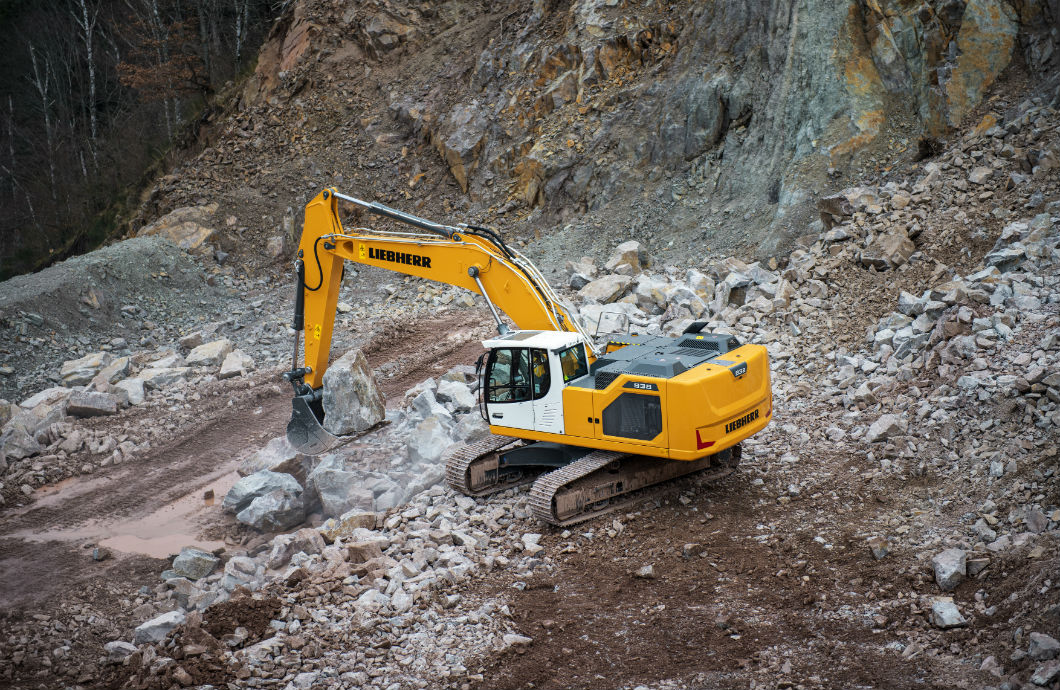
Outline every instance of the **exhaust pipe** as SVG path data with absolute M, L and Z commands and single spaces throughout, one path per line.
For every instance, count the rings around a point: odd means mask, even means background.
M 328 451 L 342 443 L 341 439 L 326 431 L 322 425 L 324 414 L 322 403 L 322 389 L 313 389 L 304 382 L 304 376 L 312 371 L 307 367 L 299 367 L 300 336 L 304 328 L 304 287 L 305 269 L 303 260 L 299 259 L 295 261 L 296 275 L 296 291 L 294 316 L 292 326 L 295 332 L 292 359 L 292 370 L 283 374 L 283 378 L 292 384 L 295 395 L 292 401 L 292 415 L 286 429 L 286 437 L 291 446 L 305 454 L 319 454 Z

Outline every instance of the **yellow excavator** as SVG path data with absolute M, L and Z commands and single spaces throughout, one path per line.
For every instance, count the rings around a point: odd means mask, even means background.
M 764 346 L 739 343 L 733 335 L 704 332 L 705 322 L 694 322 L 678 337 L 621 334 L 597 345 L 578 321 L 576 312 L 555 293 L 538 269 L 492 230 L 472 225 L 446 226 L 373 202 L 367 202 L 327 188 L 308 203 L 296 262 L 295 339 L 292 370 L 283 375 L 294 386 L 293 413 L 286 433 L 292 445 L 308 453 L 322 453 L 337 442 L 323 427 L 322 386 L 327 367 L 344 260 L 462 287 L 483 296 L 497 324 L 498 336 L 482 342 L 486 350 L 479 360 L 478 407 L 494 436 L 478 443 L 458 447 L 445 457 L 447 483 L 469 496 L 479 496 L 533 481 L 529 501 L 534 516 L 553 525 L 571 525 L 615 508 L 645 487 L 706 469 L 712 478 L 730 474 L 740 457 L 740 442 L 763 429 L 773 417 L 768 355 Z M 418 232 L 342 228 L 339 202 L 415 228 Z M 305 330 L 304 357 L 299 367 L 299 334 Z

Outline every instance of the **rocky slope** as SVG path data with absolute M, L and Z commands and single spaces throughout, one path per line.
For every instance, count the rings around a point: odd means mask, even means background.
M 937 156 L 881 183 L 865 180 L 819 202 L 822 231 L 772 262 L 692 255 L 676 264 L 629 244 L 600 267 L 589 257 L 571 263 L 563 277 L 584 320 L 612 328 L 677 334 L 694 318 L 770 349 L 776 417 L 768 429 L 746 443 L 741 471 L 716 485 L 688 479 L 640 497 L 614 514 L 562 532 L 529 521 L 524 490 L 472 501 L 438 485 L 416 494 L 440 448 L 473 437 L 464 368 L 422 382 L 421 368 L 388 394 L 390 424 L 329 457 L 296 456 L 275 443 L 246 449 L 244 491 L 255 477 L 280 478 L 256 495 L 284 499 L 237 518 L 260 527 L 298 527 L 296 502 L 309 525 L 285 535 L 241 533 L 214 553 L 185 550 L 153 586 L 127 587 L 120 612 L 105 617 L 77 594 L 58 594 L 45 611 L 22 607 L 6 615 L 0 675 L 18 687 L 50 687 L 58 675 L 82 685 L 145 687 L 245 685 L 292 688 L 785 686 L 822 687 L 1057 687 L 1060 682 L 1060 542 L 1060 465 L 1060 181 L 1055 173 L 1060 145 L 1060 113 L 1041 100 L 1007 101 L 1000 95 L 992 109 Z M 196 399 L 218 387 L 213 360 L 158 389 L 153 420 L 171 420 L 175 431 L 204 404 Z M 429 307 L 434 320 L 455 293 L 401 282 L 386 306 L 358 303 L 344 318 Z M 36 456 L 11 464 L 20 477 L 44 467 L 77 467 L 78 450 L 63 461 Z M 39 418 L 64 412 L 55 390 L 27 410 Z M 487 324 L 486 314 L 459 307 L 444 318 Z M 117 429 L 134 419 L 127 410 L 106 418 Z M 51 426 L 60 444 L 77 429 Z M 235 321 L 248 327 L 262 316 L 248 313 Z M 268 299 L 261 309 L 282 319 Z
M 863 176 L 931 152 L 952 128 L 962 126 L 1006 68 L 1051 96 L 1057 85 L 1057 8 L 1048 2 L 987 0 L 904 3 L 637 3 L 615 0 L 511 2 L 450 2 L 398 0 L 353 4 L 298 0 L 277 25 L 262 51 L 256 72 L 242 91 L 200 128 L 203 150 L 158 182 L 130 227 L 133 232 L 175 208 L 217 202 L 211 245 L 257 264 L 270 237 L 270 256 L 280 256 L 293 240 L 302 205 L 324 186 L 334 185 L 358 196 L 397 204 L 433 217 L 457 216 L 494 225 L 525 240 L 613 242 L 612 229 L 621 227 L 662 256 L 713 249 L 749 248 L 762 259 L 786 249 L 816 219 L 815 200 Z

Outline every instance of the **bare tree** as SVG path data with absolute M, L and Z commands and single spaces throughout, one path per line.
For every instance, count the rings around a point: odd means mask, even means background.
M 86 0 L 78 0 L 80 13 L 73 12 L 74 20 L 81 30 L 81 37 L 84 43 L 89 77 L 89 93 L 87 106 L 90 122 L 90 148 L 94 168 L 98 169 L 98 122 L 97 113 L 94 41 L 98 16 L 98 8 L 94 8 L 90 13 Z
M 46 55 L 42 58 L 43 68 L 38 60 L 36 49 L 29 43 L 29 49 L 33 73 L 31 82 L 40 100 L 40 105 L 45 126 L 48 165 L 52 199 L 56 201 L 56 177 L 54 135 L 52 116 L 52 108 L 54 103 L 52 93 L 53 74 L 50 61 Z

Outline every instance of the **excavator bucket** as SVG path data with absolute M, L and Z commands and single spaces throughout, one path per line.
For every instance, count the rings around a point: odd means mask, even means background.
M 289 444 L 300 452 L 313 455 L 326 452 L 336 447 L 342 443 L 342 439 L 330 433 L 324 429 L 321 423 L 323 412 L 319 398 L 310 394 L 295 396 L 292 401 L 292 416 L 287 426 L 286 433 Z

